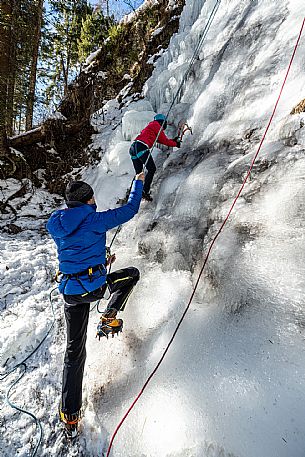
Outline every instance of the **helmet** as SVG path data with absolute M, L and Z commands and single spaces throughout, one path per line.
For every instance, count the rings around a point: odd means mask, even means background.
M 159 121 L 166 121 L 166 116 L 162 114 L 157 114 L 154 118 L 154 120 Z
M 160 126 L 162 126 L 164 130 L 167 128 L 167 123 L 166 116 L 163 114 L 157 114 L 154 118 L 154 120 L 159 122 Z

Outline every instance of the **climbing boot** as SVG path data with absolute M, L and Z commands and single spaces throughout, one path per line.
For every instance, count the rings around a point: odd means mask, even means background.
M 149 202 L 153 201 L 153 199 L 150 193 L 148 192 L 144 192 L 143 190 L 142 195 L 142 199 L 146 201 L 150 201 Z
M 76 438 L 78 435 L 78 424 L 81 418 L 80 411 L 77 412 L 72 414 L 62 412 L 60 406 L 59 411 L 60 419 L 63 423 L 65 427 L 65 431 L 68 438 L 72 440 Z
M 118 319 L 116 318 L 117 310 L 116 310 L 112 308 L 103 313 L 98 324 L 97 329 L 97 333 L 96 335 L 99 339 L 104 336 L 109 337 L 111 334 L 113 338 L 115 334 L 116 334 L 122 331 L 123 324 L 123 320 L 122 319 Z

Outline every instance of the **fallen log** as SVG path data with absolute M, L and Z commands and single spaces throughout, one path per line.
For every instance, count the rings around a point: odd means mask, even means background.
M 86 127 L 88 125 L 88 121 L 89 120 L 85 119 L 81 121 L 68 124 L 64 121 L 60 120 L 49 120 L 40 126 L 34 129 L 12 137 L 8 138 L 8 142 L 9 146 L 18 149 L 21 147 L 28 146 L 41 142 L 43 143 L 47 142 L 53 137 L 52 133 L 55 133 L 54 137 L 56 138 L 56 134 L 63 135 L 74 135 L 80 132 L 82 128 Z
M 41 126 L 34 129 L 15 136 L 11 137 L 8 138 L 8 142 L 9 146 L 17 149 L 21 146 L 25 146 L 29 145 L 43 141 L 45 137 L 45 133 L 42 127 L 43 126 Z

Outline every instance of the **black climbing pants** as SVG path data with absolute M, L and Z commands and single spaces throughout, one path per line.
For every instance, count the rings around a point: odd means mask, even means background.
M 138 158 L 133 158 L 132 160 L 134 168 L 137 174 L 141 173 L 143 170 L 143 166 L 147 159 L 150 153 L 149 149 L 147 150 L 145 144 L 135 141 L 131 146 L 130 151 L 130 155 L 134 157 L 138 154 L 140 157 Z M 156 167 L 153 159 L 151 154 L 145 166 L 147 170 L 147 175 L 146 173 L 143 189 L 144 193 L 149 193 L 151 185 L 154 175 L 156 171 Z M 145 152 L 140 156 L 140 153 L 144 150 Z
M 72 414 L 76 412 L 81 408 L 82 402 L 82 388 L 84 369 L 86 357 L 86 348 L 87 328 L 89 316 L 90 303 L 98 300 L 104 297 L 107 286 L 112 297 L 106 309 L 114 308 L 118 311 L 123 311 L 129 296 L 134 286 L 139 281 L 139 271 L 133 267 L 127 268 L 115 271 L 107 275 L 107 284 L 85 295 L 64 295 L 65 303 L 64 309 L 67 329 L 67 343 L 64 361 L 62 388 L 62 403 L 61 408 L 63 412 Z

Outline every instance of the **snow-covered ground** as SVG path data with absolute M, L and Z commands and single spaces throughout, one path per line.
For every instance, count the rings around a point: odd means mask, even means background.
M 301 42 L 271 130 L 247 185 L 214 249 L 190 309 L 162 365 L 117 435 L 112 452 L 113 457 L 302 457 L 305 453 L 305 331 L 305 217 L 305 114 L 290 115 L 292 108 L 305 97 L 305 34 Z M 11 400 L 35 414 L 41 421 L 44 433 L 38 456 L 102 456 L 114 429 L 160 358 L 186 305 L 208 246 L 224 218 L 241 184 L 275 103 L 304 14 L 303 2 L 299 0 L 223 0 L 218 11 L 180 102 L 169 116 L 174 125 L 183 116 L 193 127 L 194 135 L 186 135 L 181 149 L 169 153 L 158 150 L 153 152 L 158 168 L 153 187 L 153 203 L 142 202 L 140 213 L 119 232 L 114 247 L 117 257 L 116 268 L 133 265 L 141 270 L 141 280 L 131 297 L 123 315 L 125 331 L 118 337 L 108 341 L 95 339 L 95 330 L 99 317 L 96 309 L 91 312 L 88 337 L 88 354 L 85 377 L 82 431 L 78 444 L 67 446 L 63 440 L 57 418 L 65 337 L 61 297 L 54 297 L 56 323 L 52 335 L 28 363 L 28 372 L 16 387 Z M 145 86 L 145 99 L 128 104 L 121 110 L 116 100 L 109 103 L 91 119 L 98 132 L 93 138 L 92 147 L 102 150 L 99 166 L 84 171 L 83 178 L 94 186 L 100 210 L 114 207 L 118 198 L 123 198 L 134 173 L 127 151 L 131 141 L 155 112 L 166 112 L 215 1 L 187 0 L 181 19 L 180 30 L 172 39 L 168 50 L 157 60 L 155 71 Z M 53 321 L 48 295 L 53 286 L 51 273 L 56 267 L 54 246 L 43 228 L 45 220 L 31 220 L 24 208 L 20 224 L 26 229 L 17 235 L 1 234 L 0 299 L 1 312 L 0 361 L 4 371 L 20 361 L 36 346 Z M 13 374 L 0 384 L 0 453 L 5 457 L 31 455 L 37 435 L 33 420 L 9 408 L 4 402 L 5 390 L 18 375 Z M 46 213 L 51 210 L 53 200 L 42 191 L 29 204 Z M 175 126 L 170 126 L 168 133 L 174 135 Z

